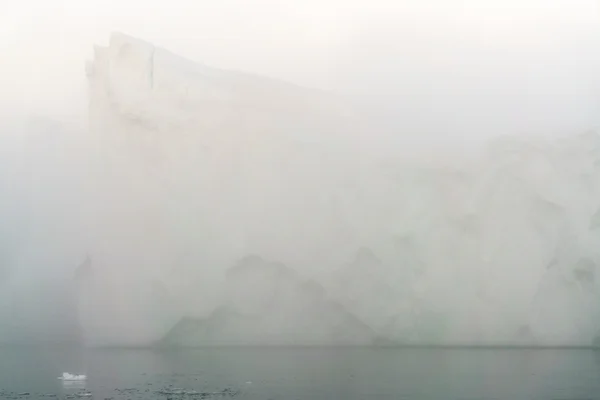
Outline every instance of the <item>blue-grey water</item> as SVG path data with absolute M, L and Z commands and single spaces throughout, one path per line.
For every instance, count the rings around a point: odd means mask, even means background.
M 0 398 L 5 399 L 87 398 L 120 400 L 151 399 L 235 398 L 240 399 L 345 399 L 404 399 L 427 400 L 523 399 L 564 400 L 600 399 L 600 352 L 589 350 L 463 349 L 328 348 L 223 348 L 168 351 L 136 350 L 83 350 L 64 348 L 7 348 L 0 348 Z M 57 379 L 63 372 L 84 373 L 89 376 L 85 383 L 66 383 Z

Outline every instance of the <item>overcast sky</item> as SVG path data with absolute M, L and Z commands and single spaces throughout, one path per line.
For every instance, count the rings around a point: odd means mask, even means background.
M 285 79 L 304 85 L 383 97 L 383 103 L 435 117 L 443 125 L 455 120 L 478 119 L 484 124 L 494 120 L 506 122 L 508 130 L 520 119 L 546 120 L 548 125 L 580 127 L 592 124 L 597 113 L 600 85 L 600 1 L 596 0 L 203 0 L 0 0 L 0 99 L 4 112 L 15 108 L 77 118 L 85 107 L 84 61 L 90 57 L 93 43 L 105 44 L 111 30 L 122 31 L 158 44 L 184 56 L 214 66 L 248 71 Z

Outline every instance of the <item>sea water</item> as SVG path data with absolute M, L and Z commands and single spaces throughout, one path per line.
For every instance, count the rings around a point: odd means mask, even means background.
M 115 349 L 85 350 L 64 347 L 56 348 L 6 348 L 0 349 L 0 398 L 5 399 L 67 399 L 84 398 L 121 400 L 214 398 L 225 399 L 339 399 L 350 400 L 367 399 L 464 400 L 487 399 L 550 399 L 579 400 L 600 398 L 600 353 L 592 350 L 541 349 L 438 349 L 374 348 L 216 348 L 176 350 Z M 64 371 L 88 375 L 86 382 L 64 382 L 57 379 Z

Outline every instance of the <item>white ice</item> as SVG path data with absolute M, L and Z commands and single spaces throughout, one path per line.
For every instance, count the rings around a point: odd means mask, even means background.
M 64 381 L 83 381 L 87 379 L 87 375 L 83 375 L 71 374 L 67 372 L 64 372 L 61 377 L 57 378 Z
M 64 261 L 74 267 L 90 256 L 74 276 L 79 324 L 87 345 L 148 346 L 175 338 L 179 345 L 215 343 L 217 339 L 237 344 L 268 343 L 299 344 L 372 343 L 470 345 L 591 345 L 600 341 L 600 137 L 593 132 L 559 138 L 506 137 L 490 141 L 487 147 L 468 153 L 445 151 L 429 154 L 389 145 L 386 157 L 371 145 L 379 125 L 361 119 L 357 111 L 338 97 L 258 77 L 213 69 L 192 63 L 139 40 L 116 33 L 107 47 L 96 47 L 93 60 L 87 65 L 90 98 L 88 143 L 92 144 L 85 154 L 87 201 L 72 202 L 72 213 L 82 209 L 93 219 L 84 223 L 88 247 L 71 252 L 79 256 Z M 263 260 L 240 269 L 231 268 L 252 254 Z M 44 225 L 53 230 L 63 225 L 54 220 Z

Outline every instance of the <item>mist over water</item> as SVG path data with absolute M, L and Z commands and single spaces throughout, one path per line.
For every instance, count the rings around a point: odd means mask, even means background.
M 139 10 L 138 17 L 119 17 L 114 4 L 64 2 L 56 14 L 46 14 L 41 3 L 28 2 L 5 13 L 14 18 L 0 44 L 7 55 L 0 66 L 0 106 L 0 219 L 0 341 L 79 341 L 89 345 L 130 346 L 167 345 L 331 345 L 344 344 L 593 345 L 600 334 L 600 307 L 598 285 L 600 198 L 600 139 L 594 130 L 599 120 L 600 12 L 593 1 L 455 2 L 403 2 L 399 5 L 327 2 L 279 5 L 266 1 L 199 8 L 181 16 L 182 4 L 157 2 L 155 10 Z M 124 31 L 147 42 L 122 34 L 108 35 L 113 30 Z

